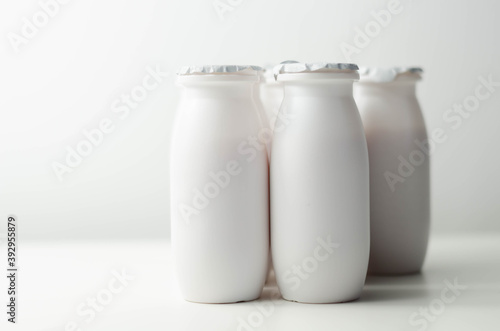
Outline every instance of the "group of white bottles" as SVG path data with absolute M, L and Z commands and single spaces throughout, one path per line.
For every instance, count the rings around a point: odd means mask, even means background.
M 285 62 L 275 68 L 271 76 L 255 66 L 194 66 L 181 68 L 177 81 L 183 88 L 172 139 L 171 156 L 171 211 L 172 240 L 177 278 L 184 298 L 192 302 L 225 303 L 253 300 L 260 296 L 270 268 L 274 267 L 276 282 L 284 299 L 308 303 L 327 303 L 351 301 L 360 297 L 367 273 L 390 274 L 414 273 L 420 271 L 426 251 L 429 226 L 429 152 L 424 121 L 415 94 L 415 86 L 422 70 L 416 68 L 363 69 L 360 74 L 355 64 Z

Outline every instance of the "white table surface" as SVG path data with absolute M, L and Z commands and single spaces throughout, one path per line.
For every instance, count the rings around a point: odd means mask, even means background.
M 423 272 L 418 275 L 399 277 L 368 277 L 361 300 L 340 304 L 302 304 L 273 299 L 277 287 L 266 287 L 260 300 L 235 304 L 197 304 L 184 301 L 178 291 L 172 269 L 172 258 L 169 242 L 145 241 L 124 242 L 116 241 L 37 243 L 19 243 L 19 301 L 18 324 L 6 323 L 5 305 L 2 313 L 1 330 L 72 330 L 72 322 L 77 323 L 79 330 L 236 330 L 413 330 L 500 330 L 500 235 L 432 236 Z M 113 270 L 124 271 L 135 278 L 110 298 L 106 297 Z M 86 300 L 100 294 L 103 301 L 110 300 L 110 304 L 97 306 L 103 311 L 96 312 L 93 320 L 88 320 L 89 314 L 82 316 L 77 313 L 78 307 L 87 309 Z M 427 324 L 410 325 L 410 315 L 418 313 L 421 306 L 434 313 Z M 441 297 L 447 279 L 452 283 L 456 280 L 465 287 L 458 295 L 447 293 L 447 303 L 442 305 Z M 6 302 L 6 277 L 1 283 L 2 302 Z M 245 327 L 240 324 L 242 320 L 253 323 Z M 267 308 L 266 317 L 258 308 Z M 0 256 L 5 257 L 5 245 Z M 418 317 L 423 324 L 424 317 Z

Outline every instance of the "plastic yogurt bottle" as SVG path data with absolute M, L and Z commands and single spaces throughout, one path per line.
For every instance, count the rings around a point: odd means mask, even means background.
M 268 270 L 269 234 L 268 164 L 265 146 L 255 144 L 255 138 L 261 129 L 254 93 L 258 79 L 259 66 L 224 66 L 198 66 L 184 67 L 179 71 L 177 82 L 183 89 L 173 134 L 171 150 L 171 211 L 172 243 L 177 277 L 183 297 L 189 301 L 207 303 L 226 303 L 253 300 L 260 296 Z
M 354 93 L 362 118 L 368 143 L 370 171 L 371 246 L 369 268 L 369 273 L 378 274 L 403 274 L 420 272 L 426 253 L 429 234 L 430 212 L 430 190 L 429 147 L 424 119 L 416 95 L 416 84 L 421 78 L 422 68 L 413 68 L 392 67 L 394 68 L 362 68 L 360 82 L 355 84 Z
M 350 301 L 360 297 L 366 276 L 369 253 L 369 171 L 367 146 L 360 116 L 353 97 L 353 82 L 359 78 L 356 65 L 339 63 L 285 63 L 274 68 L 278 81 L 284 83 L 284 97 L 279 114 L 286 115 L 287 125 L 278 132 L 275 127 L 271 163 L 271 232 L 272 254 L 277 283 L 283 298 L 304 303 L 329 303 Z

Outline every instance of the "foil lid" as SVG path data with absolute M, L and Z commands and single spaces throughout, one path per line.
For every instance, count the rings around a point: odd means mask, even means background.
M 285 61 L 278 65 L 274 67 L 274 77 L 276 78 L 279 74 L 290 73 L 302 73 L 320 71 L 326 71 L 333 70 L 331 71 L 340 70 L 357 70 L 359 69 L 356 64 L 348 63 L 328 63 L 324 62 L 306 63 L 302 63 L 295 61 Z
M 359 71 L 360 75 L 360 82 L 377 82 L 381 83 L 394 81 L 398 75 L 405 74 L 416 74 L 420 75 L 423 71 L 423 69 L 419 67 L 392 67 L 388 68 L 372 67 L 361 67 Z
M 243 74 L 254 75 L 258 72 L 262 71 L 262 68 L 258 66 L 246 65 L 194 65 L 190 66 L 185 66 L 181 67 L 177 73 L 177 75 L 192 75 L 215 74 Z

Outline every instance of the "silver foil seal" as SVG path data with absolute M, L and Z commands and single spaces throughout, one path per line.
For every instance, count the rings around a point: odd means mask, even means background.
M 420 75 L 423 71 L 423 69 L 419 67 L 392 67 L 388 68 L 376 67 L 362 67 L 359 69 L 360 77 L 360 82 L 376 82 L 380 83 L 387 82 L 391 82 L 395 80 L 399 75 L 404 74 L 416 74 Z
M 274 67 L 274 74 L 275 80 L 279 74 L 292 73 L 303 73 L 319 71 L 326 71 L 333 70 L 331 71 L 340 70 L 357 70 L 359 69 L 357 65 L 352 63 L 333 63 L 323 62 L 307 63 L 303 63 L 295 61 L 285 61 Z
M 181 67 L 177 73 L 177 75 L 192 75 L 215 74 L 247 74 L 254 75 L 258 72 L 263 70 L 260 66 L 246 65 L 192 65 L 190 66 L 185 66 Z

